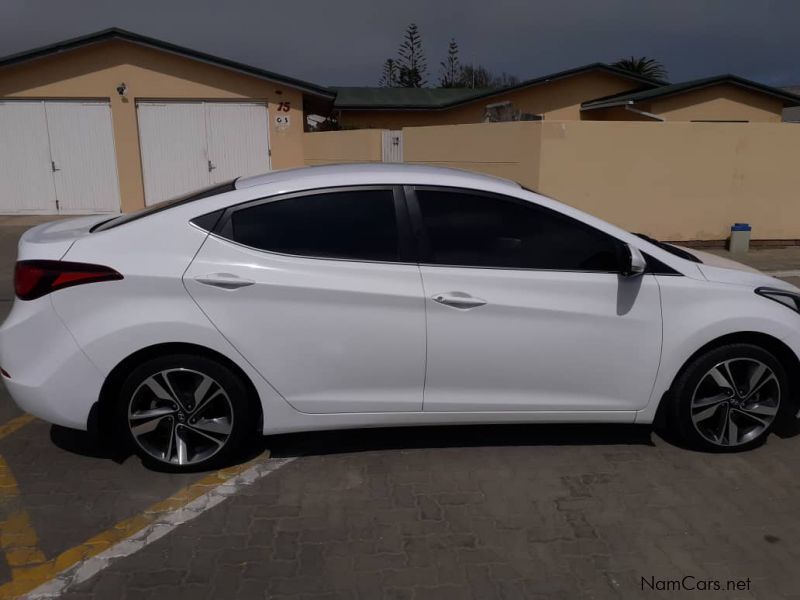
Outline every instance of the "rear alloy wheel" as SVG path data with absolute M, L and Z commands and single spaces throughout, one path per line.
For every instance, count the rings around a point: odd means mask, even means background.
M 676 425 L 691 444 L 706 449 L 720 451 L 731 451 L 749 448 L 763 442 L 780 416 L 787 388 L 786 376 L 780 363 L 772 354 L 761 348 L 750 344 L 734 344 L 712 350 L 694 360 L 676 381 L 673 408 Z
M 154 359 L 138 367 L 122 386 L 124 410 L 118 416 L 118 424 L 123 425 L 138 454 L 148 463 L 173 470 L 196 470 L 223 463 L 242 447 L 248 432 L 254 430 L 247 390 L 239 378 L 227 368 L 205 357 L 176 355 Z

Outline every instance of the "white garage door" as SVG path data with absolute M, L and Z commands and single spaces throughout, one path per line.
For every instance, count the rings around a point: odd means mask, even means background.
M 142 157 L 146 204 L 150 205 L 194 190 L 238 177 L 267 172 L 270 168 L 267 110 L 265 104 L 249 103 L 221 103 L 203 102 L 169 103 L 139 102 L 137 106 L 140 142 Z
M 119 212 L 120 200 L 110 108 L 105 102 L 54 101 L 0 101 L 0 213 L 78 214 L 87 213 Z

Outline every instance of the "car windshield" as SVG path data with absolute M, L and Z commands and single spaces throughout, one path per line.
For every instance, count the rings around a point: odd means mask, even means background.
M 644 234 L 640 233 L 635 233 L 633 234 L 657 246 L 663 250 L 681 258 L 698 263 L 702 263 L 702 260 L 693 254 L 683 249 L 668 243 L 662 242 Z
M 91 229 L 91 232 L 101 232 L 130 222 L 173 207 L 234 190 L 236 179 L 221 184 L 217 184 L 213 186 L 194 191 L 187 195 L 181 196 L 149 206 L 137 211 L 117 216 L 96 225 Z

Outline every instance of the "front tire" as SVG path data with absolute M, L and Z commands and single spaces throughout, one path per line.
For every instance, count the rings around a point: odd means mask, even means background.
M 671 425 L 690 446 L 703 450 L 717 452 L 730 452 L 750 449 L 764 442 L 789 405 L 788 382 L 783 366 L 773 354 L 754 344 L 736 343 L 711 349 L 692 360 L 683 370 L 674 383 L 671 395 Z
M 251 433 L 255 431 L 254 411 L 247 387 L 238 375 L 225 366 L 207 357 L 185 354 L 177 354 L 150 359 L 134 369 L 121 386 L 116 422 L 117 427 L 146 465 L 159 469 L 174 471 L 193 471 L 209 469 L 230 463 L 245 446 Z

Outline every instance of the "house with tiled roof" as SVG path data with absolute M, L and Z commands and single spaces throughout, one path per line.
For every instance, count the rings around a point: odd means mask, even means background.
M 523 120 L 713 121 L 722 122 L 780 122 L 785 109 L 800 105 L 800 97 L 794 91 L 770 86 L 729 74 L 677 83 L 648 79 L 599 62 L 525 81 L 509 87 L 488 90 L 411 88 L 334 88 L 337 93 L 333 110 L 344 127 L 398 129 L 404 127 Z

